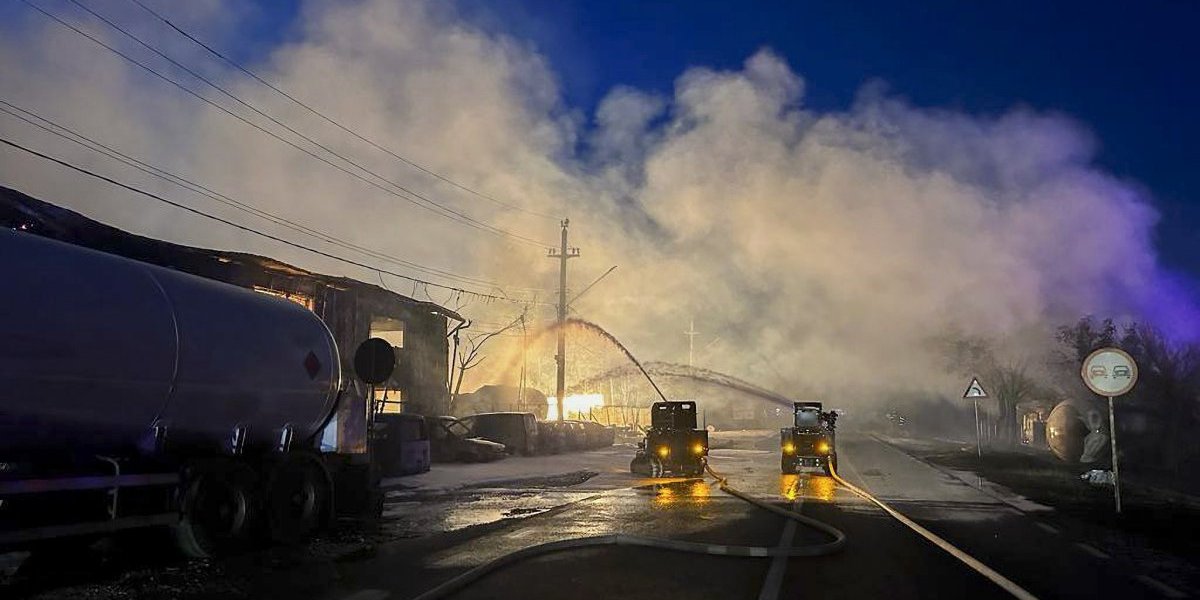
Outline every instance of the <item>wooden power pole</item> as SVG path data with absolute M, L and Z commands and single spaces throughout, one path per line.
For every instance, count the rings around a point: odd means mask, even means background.
M 557 343 L 556 364 L 557 368 L 556 379 L 556 403 L 559 421 L 565 419 L 564 401 L 565 387 L 565 322 L 567 315 L 567 261 L 580 255 L 578 248 L 568 248 L 568 233 L 569 219 L 564 219 L 561 223 L 561 243 L 559 249 L 550 249 L 549 257 L 558 259 L 560 264 L 559 299 L 557 310 Z

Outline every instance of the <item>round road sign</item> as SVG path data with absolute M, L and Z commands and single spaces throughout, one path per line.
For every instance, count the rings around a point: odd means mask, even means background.
M 1102 348 L 1091 353 L 1084 361 L 1081 371 L 1081 375 L 1086 385 L 1094 392 L 1100 395 L 1110 397 L 1119 396 L 1128 392 L 1135 384 L 1138 376 L 1137 367 L 1132 357 L 1125 351 L 1115 348 Z
M 354 365 L 356 373 L 364 382 L 373 385 L 377 385 L 387 380 L 392 374 L 396 366 L 396 357 L 394 349 L 389 342 L 380 338 L 369 338 L 360 344 L 356 351 L 354 359 Z

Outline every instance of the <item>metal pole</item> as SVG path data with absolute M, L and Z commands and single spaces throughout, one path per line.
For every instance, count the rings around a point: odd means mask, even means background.
M 973 398 L 974 406 L 976 431 L 977 445 L 977 454 L 980 459 L 982 457 L 981 442 L 981 426 L 979 416 L 978 398 Z
M 694 318 L 690 322 L 688 331 L 683 333 L 688 336 L 689 344 L 688 367 L 693 367 L 694 345 L 694 337 L 699 333 L 695 331 L 694 324 Z
M 528 346 L 527 331 L 525 323 L 525 314 L 522 313 L 521 318 L 522 336 L 521 340 L 522 350 L 522 363 L 520 377 L 520 383 L 518 399 L 519 410 L 525 411 L 525 391 L 527 383 L 527 354 Z
M 1113 475 L 1115 505 L 1116 513 L 1120 514 L 1122 511 L 1121 507 L 1120 484 L 1118 461 L 1115 420 L 1114 402 L 1112 396 L 1108 396 L 1109 415 L 1110 425 L 1110 435 Z
M 564 404 L 565 384 L 565 325 L 567 302 L 566 296 L 567 280 L 568 238 L 568 230 L 569 220 L 564 219 L 561 224 L 560 269 L 560 280 L 559 299 L 557 317 L 557 348 L 556 361 L 557 365 L 556 378 L 556 399 L 559 421 L 565 420 Z

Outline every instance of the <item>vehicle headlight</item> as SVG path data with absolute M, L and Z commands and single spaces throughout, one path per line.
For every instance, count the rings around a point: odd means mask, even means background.
M 818 452 L 824 454 L 829 453 L 831 447 L 828 442 L 823 441 L 818 443 L 817 448 Z
M 697 443 L 693 445 L 692 450 L 694 454 L 699 455 L 703 454 L 705 449 L 703 444 Z
M 792 442 L 788 442 L 782 445 L 782 449 L 785 454 L 791 454 L 795 452 L 795 446 Z
M 670 448 L 666 446 L 662 446 L 657 449 L 657 454 L 661 457 L 666 458 L 670 453 Z

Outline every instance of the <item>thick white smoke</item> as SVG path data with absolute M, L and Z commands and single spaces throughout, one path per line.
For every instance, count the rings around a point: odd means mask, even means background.
M 471 27 L 443 3 L 378 1 L 305 4 L 290 34 L 252 67 L 298 97 L 423 165 L 508 202 L 572 219 L 572 245 L 582 246 L 584 257 L 571 263 L 574 290 L 614 263 L 620 268 L 574 307 L 580 315 L 606 326 L 644 358 L 682 361 L 689 320 L 718 343 L 699 357 L 701 364 L 774 386 L 869 395 L 881 390 L 957 389 L 926 342 L 948 330 L 1012 339 L 1085 313 L 1148 316 L 1162 288 L 1152 237 L 1156 214 L 1135 187 L 1093 167 L 1094 139 L 1069 117 L 1021 109 L 990 117 L 914 107 L 878 85 L 867 86 L 848 110 L 828 114 L 804 107 L 804 80 L 769 49 L 755 53 L 735 72 L 695 68 L 680 75 L 670 98 L 623 87 L 610 92 L 593 117 L 563 104 L 553 70 L 528 43 Z M 520 287 L 554 288 L 557 272 L 540 248 L 516 245 L 431 215 L 284 146 L 183 94 L 36 14 L 26 10 L 0 37 L 0 96 L 257 206 L 403 258 Z M 371 149 L 200 53 L 121 0 L 90 1 L 93 6 L 273 115 L 388 177 L 487 222 L 553 243 L 557 238 L 556 221 L 508 210 L 443 185 Z M 7 151 L 0 151 L 0 182 L 133 231 L 187 243 L 256 251 L 325 272 L 346 273 L 374 283 L 379 276 L 201 221 Z M 272 232 L 273 227 L 145 177 L 137 176 L 4 116 L 0 131 L 10 137 Z M 182 12 L 172 3 L 162 9 L 218 44 L 239 32 L 237 2 L 216 2 Z M 163 64 L 101 24 L 59 2 L 41 4 L 158 68 Z M 520 308 L 475 302 L 462 310 L 484 321 L 507 322 Z M 254 116 L 177 71 L 162 67 L 233 111 Z M 471 374 L 479 383 L 513 378 L 512 372 L 482 368 Z M 390 288 L 424 298 L 425 291 L 385 276 Z M 433 300 L 456 303 L 446 292 L 429 291 Z M 540 306 L 530 316 L 545 320 L 552 314 Z M 494 342 L 498 354 L 512 338 Z M 1187 304 L 1169 319 L 1191 313 Z

